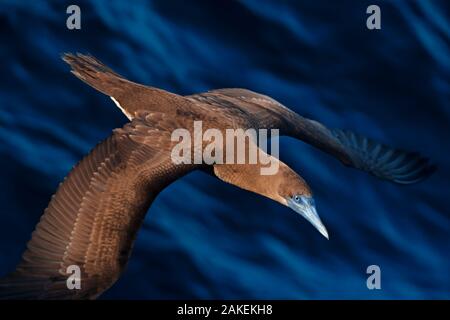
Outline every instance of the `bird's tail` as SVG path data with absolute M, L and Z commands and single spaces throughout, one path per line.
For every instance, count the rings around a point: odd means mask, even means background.
M 98 60 L 92 56 L 88 55 L 66 53 L 62 55 L 62 59 L 71 66 L 72 70 L 71 71 L 74 75 L 89 85 L 101 92 L 109 96 L 115 96 L 118 92 L 122 92 L 124 87 L 131 83 Z

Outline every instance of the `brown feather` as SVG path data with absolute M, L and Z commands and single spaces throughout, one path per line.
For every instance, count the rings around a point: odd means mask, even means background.
M 15 292 L 14 288 L 19 283 L 23 291 L 32 290 L 29 294 L 24 294 L 23 298 L 53 299 L 58 298 L 95 298 L 114 283 L 125 267 L 138 229 L 154 197 L 169 183 L 197 167 L 193 165 L 174 165 L 170 158 L 170 132 L 156 130 L 164 125 L 164 115 L 159 118 L 159 126 L 150 127 L 145 124 L 145 119 L 137 119 L 123 128 L 115 131 L 113 135 L 100 144 L 72 170 L 56 192 L 40 221 L 15 272 L 10 276 L 0 281 L 0 295 L 6 297 Z M 68 290 L 65 281 L 69 275 L 65 274 L 67 267 L 73 264 L 78 265 L 82 270 L 81 290 Z M 152 142 L 152 146 L 134 142 L 130 137 L 131 133 L 138 135 L 144 134 Z

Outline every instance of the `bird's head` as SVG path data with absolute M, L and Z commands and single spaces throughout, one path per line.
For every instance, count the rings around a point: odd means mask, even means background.
M 310 222 L 324 237 L 329 238 L 328 233 L 317 212 L 312 192 L 306 181 L 286 165 L 284 164 L 280 166 L 279 174 L 280 182 L 277 188 L 277 197 L 275 200 L 290 208 Z
M 276 173 L 272 175 L 260 175 L 260 165 L 214 165 L 214 172 L 217 177 L 226 182 L 230 183 L 243 189 L 251 191 L 276 201 L 290 208 L 310 222 L 320 233 L 328 239 L 328 234 L 326 229 L 318 215 L 311 190 L 306 181 L 285 164 L 277 159 L 273 159 L 279 163 L 278 169 Z

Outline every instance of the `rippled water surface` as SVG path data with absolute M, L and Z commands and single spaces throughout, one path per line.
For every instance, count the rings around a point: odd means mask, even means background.
M 450 298 L 449 224 L 450 136 L 450 40 L 449 7 L 447 1 L 194 1 L 77 1 L 82 10 L 82 30 L 70 31 L 65 28 L 66 7 L 76 1 L 4 1 L 0 1 L 0 276 L 11 271 L 17 263 L 35 225 L 59 183 L 75 163 L 114 128 L 122 126 L 127 120 L 109 99 L 74 78 L 58 56 L 65 51 L 91 53 L 130 79 L 182 94 L 187 94 L 223 87 L 242 87 L 268 94 L 303 115 L 321 121 L 330 127 L 351 129 L 394 146 L 418 151 L 430 157 L 439 167 L 437 173 L 423 183 L 410 186 L 398 186 L 345 167 L 330 157 L 299 141 L 282 138 L 280 157 L 305 178 L 314 190 L 318 210 L 330 234 L 329 242 L 300 217 L 281 205 L 223 183 L 201 173 L 193 173 L 171 185 L 155 201 L 146 218 L 126 272 L 104 298 L 290 298 L 298 299 L 376 298 Z M 376 2 L 382 9 L 382 30 L 368 31 L 365 26 L 367 6 Z M 373 264 L 380 265 L 382 273 L 382 290 L 369 291 L 366 287 L 366 267 Z

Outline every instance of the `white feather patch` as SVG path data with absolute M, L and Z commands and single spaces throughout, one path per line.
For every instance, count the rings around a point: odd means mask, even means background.
M 110 97 L 119 109 L 126 115 L 129 120 L 132 120 L 132 118 L 130 114 L 125 111 L 125 110 L 115 98 L 111 96 L 112 97 Z

